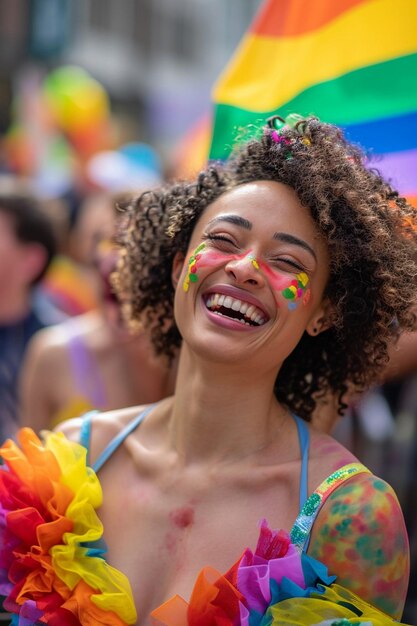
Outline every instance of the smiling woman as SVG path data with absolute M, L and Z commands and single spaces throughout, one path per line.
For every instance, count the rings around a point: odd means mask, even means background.
M 301 120 L 293 116 L 287 122 L 274 118 L 260 137 L 240 147 L 228 163 L 209 166 L 194 184 L 180 183 L 143 194 L 129 207 L 120 237 L 121 261 L 114 283 L 131 319 L 141 322 L 151 335 L 155 351 L 172 360 L 180 349 L 176 394 L 158 404 L 73 420 L 61 428 L 69 439 L 56 434 L 47 435 L 44 445 L 26 430 L 22 435 L 23 453 L 10 442 L 1 450 L 11 472 L 0 472 L 0 499 L 12 554 L 6 553 L 8 609 L 44 623 L 93 624 L 156 624 L 170 626 L 247 626 L 319 624 L 393 624 L 401 615 L 408 582 L 408 545 L 402 515 L 394 493 L 336 441 L 308 425 L 319 394 L 336 393 L 341 407 L 347 386 L 361 390 L 375 380 L 387 360 L 387 346 L 405 329 L 414 329 L 417 214 L 376 172 L 365 168 L 363 155 L 336 128 L 312 118 Z M 104 524 L 108 561 L 98 558 L 97 543 Z M 18 532 L 30 506 L 37 512 L 30 516 L 31 532 Z M 98 472 L 104 499 L 98 491 Z M 35 494 L 42 483 L 42 499 Z M 86 450 L 91 468 L 85 467 Z

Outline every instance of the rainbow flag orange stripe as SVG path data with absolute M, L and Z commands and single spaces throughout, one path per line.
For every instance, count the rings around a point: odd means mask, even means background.
M 292 112 L 317 115 L 321 119 L 343 127 L 348 137 L 376 155 L 376 166 L 407 196 L 417 196 L 417 2 L 413 0 L 319 0 L 310 3 L 303 0 L 266 0 L 230 62 L 215 86 L 213 95 L 216 105 L 210 159 L 223 159 L 227 157 L 234 143 L 238 129 L 253 124 L 255 128 L 263 124 L 267 117 L 274 114 L 284 116 Z

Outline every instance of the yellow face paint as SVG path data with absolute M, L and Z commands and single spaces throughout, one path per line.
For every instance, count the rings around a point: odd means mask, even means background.
M 290 301 L 288 304 L 288 308 L 292 310 L 296 308 L 298 300 L 304 296 L 307 296 L 307 301 L 303 303 L 306 304 L 307 303 L 310 296 L 309 290 L 306 291 L 306 289 L 309 279 L 305 272 L 301 272 L 296 275 L 295 279 L 291 282 L 290 286 L 283 290 L 282 294 L 286 299 Z
M 188 292 L 190 284 L 190 282 L 194 283 L 198 281 L 197 268 L 197 264 L 201 256 L 199 253 L 205 248 L 205 244 L 203 242 L 195 249 L 193 253 L 190 257 L 188 263 L 187 274 L 184 280 L 183 284 L 183 288 L 184 292 Z
M 249 253 L 248 258 L 252 264 L 255 269 L 259 270 L 260 268 L 259 264 L 255 257 L 251 254 L 250 255 Z

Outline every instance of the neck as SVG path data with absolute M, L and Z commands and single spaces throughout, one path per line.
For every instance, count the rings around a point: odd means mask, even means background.
M 28 314 L 30 310 L 30 295 L 25 292 L 3 295 L 0 298 L 0 324 L 5 325 L 12 324 L 25 318 Z
M 276 371 L 256 376 L 252 370 L 235 368 L 229 364 L 217 364 L 203 362 L 184 345 L 181 352 L 170 430 L 171 445 L 178 453 L 185 463 L 200 462 L 204 461 L 223 462 L 238 460 L 264 450 L 277 436 L 288 419 L 288 413 L 277 401 L 273 392 Z

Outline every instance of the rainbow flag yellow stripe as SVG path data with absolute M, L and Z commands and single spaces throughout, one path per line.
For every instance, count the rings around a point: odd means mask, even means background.
M 384 158 L 379 160 L 378 166 L 388 177 L 393 167 L 397 177 L 393 182 L 407 195 L 417 195 L 417 183 L 412 172 L 417 170 L 417 2 L 412 0 L 317 0 L 308 3 L 304 0 L 266 0 L 230 62 L 216 84 L 213 93 L 216 105 L 210 159 L 224 159 L 229 155 L 238 128 L 250 124 L 261 125 L 269 115 L 296 112 L 306 115 L 313 114 L 324 120 L 344 127 L 349 138 Z M 404 159 L 413 163 L 403 172 Z M 385 159 L 391 168 L 385 173 Z M 401 167 L 396 157 L 402 153 Z
M 395 58 L 417 53 L 417 3 L 409 0 L 396 0 L 397 11 L 403 11 L 410 5 L 410 14 L 407 28 L 396 29 L 392 23 L 392 0 L 380 0 L 371 2 L 362 2 L 314 31 L 295 36 L 275 37 L 258 33 L 249 33 L 243 42 L 239 55 L 230 64 L 214 91 L 214 100 L 249 109 L 255 108 L 261 111 L 268 111 L 282 106 L 302 91 L 316 84 L 325 82 L 351 72 L 358 68 L 367 67 Z M 260 81 L 260 67 L 265 74 Z

